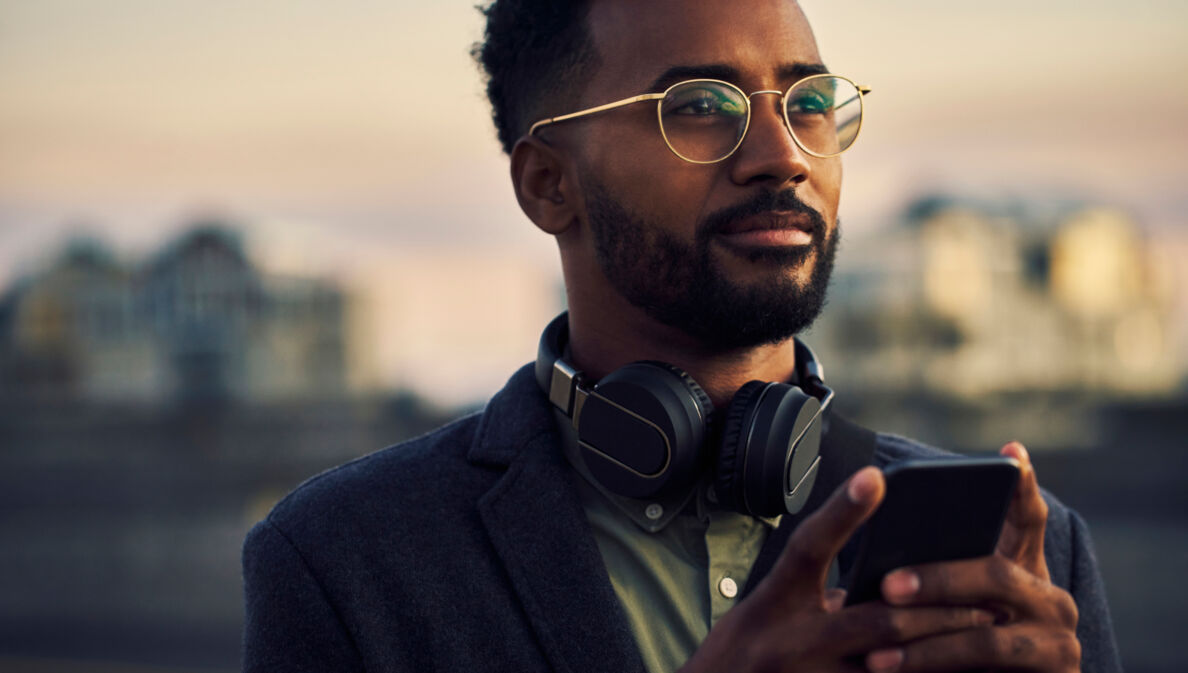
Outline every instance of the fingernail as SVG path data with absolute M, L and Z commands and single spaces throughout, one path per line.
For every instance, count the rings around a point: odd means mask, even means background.
M 874 472 L 874 468 L 864 468 L 852 477 L 847 489 L 847 494 L 850 500 L 856 504 L 863 504 L 870 501 L 877 492 L 878 487 Z
M 904 659 L 904 653 L 902 649 L 895 648 L 873 651 L 867 657 L 867 667 L 873 673 L 893 673 L 898 670 Z
M 839 611 L 844 605 L 846 594 L 845 589 L 835 588 L 826 591 L 825 596 L 825 607 L 827 613 L 833 613 Z
M 1016 441 L 1011 441 L 1003 448 L 1011 449 L 1011 453 L 1013 453 L 1017 460 L 1019 460 L 1025 464 L 1030 464 L 1030 459 L 1029 454 L 1024 445 L 1020 442 Z
M 898 569 L 886 575 L 883 581 L 883 593 L 887 601 L 892 603 L 905 602 L 917 593 L 920 588 L 920 579 L 917 573 L 908 569 Z
M 994 624 L 997 620 L 995 614 L 986 610 L 975 608 L 973 610 L 973 621 L 975 626 L 988 626 Z

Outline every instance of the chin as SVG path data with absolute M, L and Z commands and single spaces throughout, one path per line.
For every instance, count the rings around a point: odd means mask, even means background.
M 779 248 L 775 247 L 757 248 L 749 248 L 745 250 L 729 250 L 722 266 L 736 279 L 743 282 L 772 282 L 776 276 L 792 282 L 799 287 L 805 286 L 812 277 L 817 265 L 817 255 L 814 249 L 802 246 Z

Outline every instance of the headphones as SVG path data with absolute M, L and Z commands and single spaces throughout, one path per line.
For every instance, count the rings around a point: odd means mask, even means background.
M 611 492 L 638 499 L 689 486 L 707 463 L 713 463 L 715 493 L 720 506 L 754 516 L 770 517 L 799 511 L 806 502 L 817 476 L 823 412 L 832 402 L 833 391 L 824 384 L 822 368 L 807 345 L 794 338 L 798 378 L 805 390 L 787 383 L 752 381 L 739 388 L 723 415 L 717 415 L 707 394 L 687 373 L 670 364 L 646 360 L 625 365 L 593 383 L 561 358 L 569 338 L 567 313 L 560 314 L 542 332 L 535 369 L 536 380 L 551 402 L 570 419 L 577 433 L 580 456 L 593 477 Z

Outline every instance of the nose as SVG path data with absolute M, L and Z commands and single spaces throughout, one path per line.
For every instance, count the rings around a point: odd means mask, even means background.
M 778 186 L 801 183 L 808 179 L 811 168 L 809 163 L 810 157 L 799 148 L 793 138 L 779 107 L 782 102 L 782 91 L 760 91 L 750 94 L 752 105 L 750 123 L 744 139 L 732 158 L 731 177 L 736 184 L 745 185 L 757 182 L 770 182 Z

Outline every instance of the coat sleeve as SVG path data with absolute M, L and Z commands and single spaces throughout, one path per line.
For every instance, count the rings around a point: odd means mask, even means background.
M 322 586 L 291 542 L 274 524 L 266 520 L 257 524 L 246 538 L 242 558 L 245 604 L 243 670 L 247 673 L 270 671 L 331 671 L 342 672 L 363 671 L 359 653 L 337 611 L 329 601 Z
M 1070 534 L 1070 560 L 1069 591 L 1078 606 L 1079 617 L 1077 635 L 1082 647 L 1082 672 L 1087 673 L 1121 673 L 1122 669 L 1103 583 L 1101 579 L 1087 525 L 1075 511 L 1068 510 Z

